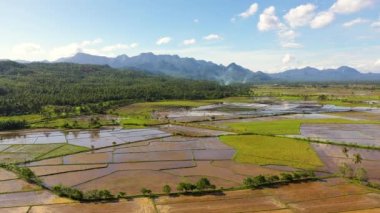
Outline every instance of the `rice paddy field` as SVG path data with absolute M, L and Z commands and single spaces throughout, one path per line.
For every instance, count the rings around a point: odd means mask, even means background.
M 118 120 L 116 127 L 114 121 L 99 129 L 58 129 L 34 128 L 23 130 L 0 132 L 0 161 L 2 165 L 12 163 L 21 168 L 28 168 L 41 181 L 42 185 L 29 182 L 21 174 L 0 167 L 0 212 L 105 212 L 160 212 L 276 212 L 280 213 L 299 212 L 380 212 L 380 191 L 375 186 L 380 183 L 380 121 L 380 111 L 374 106 L 365 105 L 366 98 L 374 98 L 378 94 L 370 88 L 361 91 L 356 89 L 348 90 L 338 87 L 334 89 L 328 87 L 320 90 L 309 87 L 285 90 L 281 88 L 264 86 L 253 90 L 256 97 L 239 97 L 220 100 L 192 101 L 170 101 L 137 103 L 109 111 L 102 119 Z M 287 172 L 305 172 L 314 171 L 316 178 L 309 181 L 282 182 L 249 189 L 244 183 L 247 178 L 261 175 L 265 177 L 282 175 Z M 125 194 L 118 199 L 93 202 L 82 202 L 59 195 L 52 190 L 58 184 L 86 193 L 95 190 L 107 190 L 114 195 Z M 207 178 L 216 189 L 184 193 L 178 186 L 182 183 L 196 184 L 202 178 Z M 30 115 L 23 117 L 39 124 L 41 117 Z M 162 190 L 165 185 L 171 188 L 170 196 Z M 327 94 L 328 100 L 319 100 L 318 95 Z M 308 95 L 309 100 L 303 101 L 300 91 Z M 332 100 L 343 104 L 331 105 Z M 144 195 L 143 188 L 151 192 Z

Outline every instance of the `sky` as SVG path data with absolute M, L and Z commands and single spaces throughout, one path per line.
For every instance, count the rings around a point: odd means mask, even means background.
M 0 0 L 0 59 L 39 61 L 37 60 L 55 60 L 62 57 L 69 57 L 79 52 L 112 57 L 122 54 L 133 56 L 145 52 L 176 55 L 211 61 L 226 65 L 235 62 L 254 71 L 277 72 L 289 69 L 310 66 L 320 68 L 334 68 L 344 65 L 353 67 L 363 72 L 380 72 L 380 0 L 238 0 L 53 0 Z

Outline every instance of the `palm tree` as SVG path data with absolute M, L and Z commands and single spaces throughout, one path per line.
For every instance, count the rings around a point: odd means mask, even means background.
M 357 153 L 352 156 L 354 157 L 353 162 L 356 164 L 360 164 L 361 163 L 363 159 L 359 153 Z
M 347 147 L 343 147 L 342 150 L 343 154 L 347 157 L 348 157 L 348 153 L 349 149 Z

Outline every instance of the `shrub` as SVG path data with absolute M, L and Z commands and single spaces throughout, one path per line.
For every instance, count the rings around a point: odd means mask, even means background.
M 68 187 L 61 185 L 57 185 L 52 188 L 52 190 L 53 192 L 62 197 L 65 197 L 70 198 L 76 200 L 82 200 L 83 198 L 83 193 L 79 190 L 74 188 Z
M 162 190 L 165 194 L 169 195 L 171 192 L 171 187 L 168 185 L 164 185 Z
M 291 174 L 287 173 L 281 173 L 280 175 L 280 179 L 283 181 L 289 182 L 293 181 L 293 176 Z
M 196 186 L 190 183 L 180 182 L 177 186 L 177 190 L 180 191 L 186 191 L 184 192 L 192 191 L 197 188 Z
M 28 123 L 24 120 L 7 120 L 3 121 L 0 121 L 0 130 L 11 130 L 27 128 L 28 127 Z
M 367 172 L 364 168 L 358 168 L 355 172 L 355 179 L 356 179 L 362 182 L 363 181 L 368 181 L 368 177 Z
M 124 192 L 120 192 L 117 194 L 117 198 L 125 198 L 126 197 L 126 193 Z
M 106 190 L 93 190 L 85 192 L 83 196 L 85 200 L 105 200 L 114 199 L 114 195 L 112 195 L 110 191 Z
M 150 189 L 143 188 L 139 191 L 145 196 L 153 194 L 152 193 L 152 191 Z
M 206 178 L 201 178 L 196 184 L 196 188 L 201 191 L 207 189 L 215 189 L 215 185 L 212 185 L 208 179 Z
M 272 176 L 267 176 L 266 178 L 267 182 L 272 183 L 279 181 L 281 179 L 276 175 L 270 175 Z
M 343 163 L 340 167 L 339 165 L 339 173 L 340 173 L 342 177 L 351 178 L 353 177 L 353 170 L 347 163 Z

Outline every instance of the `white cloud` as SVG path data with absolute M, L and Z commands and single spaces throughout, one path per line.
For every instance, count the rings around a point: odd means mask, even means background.
M 295 42 L 283 42 L 282 44 L 281 42 L 281 47 L 286 48 L 296 49 L 297 48 L 302 48 L 303 46 L 302 44 Z
M 196 43 L 196 39 L 192 38 L 190 39 L 185 40 L 184 39 L 183 44 L 187 46 L 189 45 L 192 45 Z
M 204 40 L 212 41 L 213 40 L 221 40 L 222 38 L 220 35 L 216 34 L 210 34 L 208 35 L 203 37 Z
M 15 45 L 12 49 L 12 53 L 16 54 L 17 55 L 37 54 L 39 54 L 43 52 L 43 51 L 40 45 L 39 44 L 31 43 L 23 43 Z
M 377 22 L 373 22 L 371 25 L 371 27 L 376 28 L 380 28 L 380 21 L 375 21 Z
M 91 48 L 95 45 L 102 43 L 102 39 L 98 38 L 98 39 L 91 40 L 87 40 L 80 42 L 70 43 L 70 44 L 54 48 L 50 51 L 49 55 L 49 59 L 52 60 L 57 59 L 63 57 L 68 57 L 73 55 L 79 52 L 84 52 L 92 54 L 99 54 L 99 52 L 97 49 Z
M 326 26 L 330 24 L 335 18 L 335 16 L 333 12 L 328 11 L 325 11 L 318 13 L 310 23 L 310 27 L 314 29 L 321 28 Z
M 261 31 L 266 31 L 278 29 L 281 27 L 281 24 L 278 18 L 275 14 L 275 7 L 273 6 L 271 6 L 267 8 L 260 14 L 258 25 L 257 23 L 257 28 Z
M 343 26 L 344 27 L 348 28 L 356 25 L 365 23 L 369 22 L 368 20 L 360 18 L 357 18 L 355 19 L 344 23 Z
M 257 12 L 259 5 L 256 3 L 252 3 L 254 4 L 251 4 L 249 8 L 245 11 L 239 14 L 238 16 L 242 18 L 247 18 L 253 15 Z
M 11 50 L 7 52 L 7 56 L 5 57 L 16 60 L 22 59 L 20 60 L 40 60 L 44 59 L 45 50 L 38 44 L 30 42 L 25 42 L 27 43 L 22 43 L 14 45 Z
M 292 63 L 294 62 L 296 58 L 292 55 L 291 56 L 288 52 L 287 55 L 286 53 L 282 59 L 282 63 L 287 65 L 288 64 Z
M 194 24 L 195 23 L 199 23 L 199 19 L 193 19 Z
M 380 71 L 380 64 L 380 59 L 378 59 L 374 64 L 375 68 L 378 69 L 379 69 L 378 71 Z
M 173 39 L 170 37 L 163 37 L 159 38 L 156 42 L 157 45 L 169 44 L 168 43 Z
M 303 46 L 295 41 L 297 34 L 294 30 L 288 29 L 284 27 L 282 29 L 278 31 L 278 36 L 280 41 L 281 47 L 286 48 L 302 48 Z
M 330 9 L 331 11 L 336 13 L 347 14 L 356 12 L 368 7 L 373 4 L 373 0 L 337 0 L 331 7 Z
M 113 52 L 123 50 L 128 50 L 134 48 L 136 48 L 138 45 L 138 43 L 134 43 L 130 44 L 117 44 L 103 47 L 101 50 L 103 52 Z
M 139 44 L 137 43 L 134 43 L 130 44 L 131 49 L 132 48 L 135 48 L 139 46 Z
M 316 8 L 316 6 L 310 3 L 308 4 L 301 5 L 295 8 L 290 9 L 289 11 L 285 16 L 284 14 L 284 18 L 287 22 L 292 28 L 301 27 L 309 24 L 310 20 L 311 21 L 315 14 L 314 12 Z

